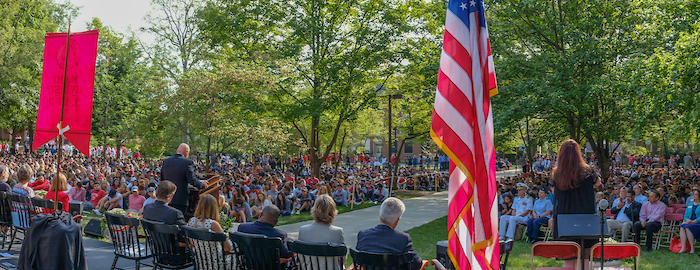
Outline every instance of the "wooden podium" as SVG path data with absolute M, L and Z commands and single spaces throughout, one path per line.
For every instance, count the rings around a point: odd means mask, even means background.
M 194 187 L 190 186 L 188 192 L 189 201 L 189 205 L 187 209 L 187 213 L 183 213 L 187 219 L 193 216 L 196 209 L 197 204 L 201 197 L 207 194 L 214 196 L 218 200 L 218 192 L 223 185 L 220 175 L 214 174 L 199 174 L 200 179 L 206 179 L 208 185 L 206 189 L 201 189 Z

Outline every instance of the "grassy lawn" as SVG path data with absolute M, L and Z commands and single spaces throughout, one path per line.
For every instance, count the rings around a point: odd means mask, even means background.
M 418 227 L 416 227 L 406 231 L 411 237 L 415 249 L 419 256 L 424 260 L 431 260 L 436 258 L 436 246 L 438 241 L 447 240 L 447 215 Z
M 642 251 L 641 256 L 640 269 L 662 269 L 669 270 L 700 269 L 700 258 L 695 254 L 678 254 L 671 252 L 666 248 L 662 248 L 651 252 Z M 523 241 L 516 241 L 512 251 L 511 252 L 508 261 L 507 269 L 530 269 L 531 265 L 530 248 L 532 246 Z M 562 262 L 555 259 L 550 259 L 535 257 L 535 267 L 562 267 Z M 623 266 L 634 267 L 634 261 L 630 259 L 623 261 Z

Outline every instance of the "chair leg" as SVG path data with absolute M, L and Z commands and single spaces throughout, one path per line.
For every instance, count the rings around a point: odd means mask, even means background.
M 140 261 L 138 260 L 136 260 L 135 270 L 139 270 L 140 268 Z
M 17 229 L 13 229 L 12 234 L 11 240 L 8 247 L 7 251 L 9 251 L 11 248 L 13 243 L 16 236 Z
M 118 259 L 118 255 L 117 257 L 116 254 L 112 265 L 111 270 L 114 270 L 116 268 L 116 264 Z

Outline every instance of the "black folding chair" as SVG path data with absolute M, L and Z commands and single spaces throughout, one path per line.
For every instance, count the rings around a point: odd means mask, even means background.
M 141 223 L 145 231 L 149 246 L 153 255 L 155 268 L 177 269 L 181 269 L 193 266 L 192 259 L 184 243 L 181 246 L 178 240 L 179 229 L 177 225 L 167 225 L 161 222 L 153 221 L 142 219 Z
M 288 247 L 291 252 L 296 253 L 296 263 L 300 270 L 318 270 L 322 269 L 333 270 L 342 270 L 345 257 L 347 254 L 347 247 L 344 245 L 337 245 L 329 243 L 314 243 L 297 240 L 288 243 Z
M 139 261 L 152 257 L 152 255 L 147 242 L 144 236 L 144 243 L 140 242 L 140 236 L 138 232 L 140 225 L 139 219 L 134 218 L 130 218 L 122 215 L 118 215 L 107 212 L 105 214 L 107 230 L 109 231 L 109 235 L 114 247 L 114 251 L 115 257 L 111 269 L 117 269 L 116 264 L 119 258 L 123 258 L 135 261 L 137 270 L 139 269 L 141 264 Z M 153 266 L 146 264 L 142 264 L 149 266 Z
M 354 248 L 350 248 L 350 253 L 352 257 L 354 269 L 390 270 L 395 270 L 410 269 L 410 263 L 414 256 L 410 253 L 399 254 L 379 253 L 375 253 L 358 251 Z M 421 269 L 423 269 L 430 263 L 426 262 L 422 265 Z
M 35 198 L 31 198 L 32 206 L 33 204 L 35 213 L 45 213 L 49 214 L 55 212 L 53 211 L 54 207 L 54 202 L 51 200 L 34 197 Z M 58 202 L 58 208 L 56 209 L 62 210 L 63 208 L 63 204 L 62 202 Z
M 11 231 L 12 227 L 11 203 L 9 194 L 4 192 L 0 192 L 0 228 L 2 236 L 2 249 L 4 249 L 7 233 Z
M 30 226 L 31 220 L 34 214 L 34 208 L 29 197 L 19 195 L 15 194 L 9 194 L 11 203 L 11 214 L 13 223 L 12 226 L 12 235 L 11 240 L 9 244 L 8 251 L 12 248 L 11 247 L 15 240 L 17 231 L 22 231 L 24 235 Z
M 212 232 L 209 230 L 195 228 L 187 226 L 183 226 L 181 229 L 183 230 L 188 241 L 187 242 L 190 254 L 194 257 L 194 265 L 195 269 L 210 270 L 229 270 L 238 269 L 236 262 L 235 254 L 226 255 L 224 251 L 224 244 L 227 240 L 226 236 L 223 232 L 219 233 Z
M 280 251 L 282 250 L 283 244 L 282 239 L 277 237 L 273 238 L 269 238 L 263 235 L 250 234 L 238 232 L 234 232 L 230 237 L 236 245 L 237 250 L 239 253 L 239 264 L 245 264 L 246 269 L 265 270 L 281 270 L 286 268 L 285 264 L 280 264 Z

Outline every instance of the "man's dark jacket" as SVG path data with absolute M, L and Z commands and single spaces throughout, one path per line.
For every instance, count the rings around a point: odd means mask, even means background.
M 69 269 L 78 270 L 87 269 L 81 231 L 80 226 L 74 222 L 70 214 L 64 211 L 61 215 L 54 216 L 53 214 L 39 214 L 34 217 L 29 228 L 26 233 L 21 249 L 17 266 L 17 270 L 45 269 L 50 270 L 54 269 L 58 270 Z
M 293 254 L 288 250 L 287 245 L 289 238 L 287 237 L 287 233 L 276 228 L 272 224 L 260 221 L 256 221 L 252 223 L 244 223 L 239 226 L 237 230 L 238 232 L 252 234 L 264 235 L 271 238 L 278 237 L 282 239 L 283 245 L 282 250 L 280 250 L 280 258 L 290 258 Z
M 177 154 L 166 159 L 163 162 L 161 173 L 161 180 L 167 180 L 172 182 L 177 186 L 177 190 L 170 203 L 172 205 L 189 206 L 188 191 L 188 183 L 201 189 L 202 185 L 195 173 L 195 166 L 192 160 L 185 158 L 182 154 L 178 153 Z
M 634 223 L 639 220 L 639 215 L 641 210 L 642 204 L 634 200 L 633 200 L 631 204 L 627 208 L 626 207 L 624 212 L 630 220 Z M 620 207 L 619 209 L 616 205 L 611 208 L 611 213 L 615 215 L 614 218 L 617 219 L 617 217 L 620 211 Z
M 168 205 L 166 205 L 164 201 L 158 200 L 154 201 L 154 202 L 144 206 L 143 214 L 143 218 L 154 221 L 158 221 L 170 225 L 187 225 L 182 212 Z
M 359 251 L 378 253 L 386 253 L 401 254 L 409 252 L 414 256 L 410 262 L 411 268 L 415 270 L 420 269 L 422 265 L 422 261 L 415 251 L 413 247 L 411 239 L 408 234 L 393 229 L 389 226 L 384 224 L 380 224 L 375 227 L 367 230 L 360 231 L 358 234 L 358 240 L 355 248 Z

